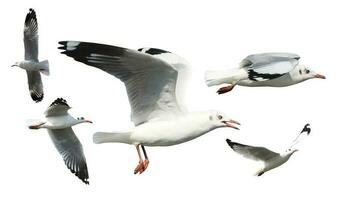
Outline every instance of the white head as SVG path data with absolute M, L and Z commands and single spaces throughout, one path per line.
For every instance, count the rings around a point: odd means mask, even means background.
M 10 67 L 19 67 L 21 63 L 22 62 L 16 62 Z
M 210 113 L 209 111 L 208 119 L 214 127 L 218 128 L 223 127 L 228 127 L 233 128 L 239 130 L 239 128 L 234 125 L 240 125 L 240 123 L 228 117 L 224 114 L 220 112 L 216 111 L 211 111 Z
M 326 77 L 313 71 L 309 68 L 303 65 L 297 65 L 291 72 L 290 74 L 293 80 L 297 82 L 297 83 L 300 82 L 310 79 L 314 78 L 325 79 Z
M 76 120 L 76 124 L 85 123 L 94 123 L 92 121 L 88 120 L 87 120 L 83 117 L 78 117 Z
M 287 149 L 285 153 L 285 154 L 290 156 L 294 153 L 298 151 L 298 149 L 293 149 L 289 148 L 291 149 Z

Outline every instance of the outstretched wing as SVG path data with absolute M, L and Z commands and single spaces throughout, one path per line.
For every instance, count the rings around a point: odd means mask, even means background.
M 247 158 L 259 161 L 264 161 L 264 162 L 276 157 L 280 156 L 280 154 L 274 152 L 266 148 L 262 147 L 260 147 L 250 146 L 234 142 L 232 142 L 232 141 L 228 139 L 226 140 L 229 146 L 236 152 L 242 155 Z
M 291 149 L 300 142 L 306 138 L 308 137 L 311 132 L 310 124 L 306 124 L 302 130 L 293 141 L 291 145 L 290 144 L 290 149 Z
M 240 65 L 241 67 L 246 69 L 249 75 L 249 79 L 255 81 L 264 81 L 274 79 L 279 77 L 291 71 L 294 67 L 298 65 L 298 61 L 300 58 L 298 55 L 289 53 L 265 53 L 259 54 L 250 55 L 243 60 Z
M 85 157 L 84 155 L 82 146 L 80 142 L 74 133 L 72 129 L 73 128 L 67 128 L 63 129 L 48 129 L 49 135 L 53 142 L 56 148 L 63 158 L 64 161 L 69 170 L 85 183 L 89 184 L 88 180 L 89 178 L 87 166 Z
M 38 102 L 42 100 L 44 96 L 43 87 L 43 86 L 41 78 L 40 72 L 36 71 L 26 71 L 27 73 L 28 82 L 30 94 L 32 99 L 36 102 Z
M 67 104 L 67 101 L 62 98 L 57 98 L 48 108 L 44 113 L 46 117 L 56 116 L 65 115 L 66 115 L 68 111 L 71 107 Z
M 162 115 L 179 114 L 181 110 L 176 99 L 175 92 L 178 74 L 178 70 L 163 60 L 149 54 L 120 47 L 93 43 L 70 41 L 61 41 L 59 49 L 65 50 L 62 53 L 80 62 L 100 69 L 120 79 L 125 85 L 131 108 L 131 117 L 133 122 L 137 125 L 145 122 L 149 120 Z
M 26 16 L 24 28 L 24 36 L 25 56 L 25 60 L 30 60 L 38 62 L 38 25 L 35 11 L 32 9 L 30 9 L 28 14 Z

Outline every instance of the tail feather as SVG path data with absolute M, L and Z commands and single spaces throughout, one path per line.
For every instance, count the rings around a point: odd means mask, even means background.
M 234 70 L 230 70 L 212 71 L 206 71 L 205 74 L 205 79 L 207 86 L 211 86 L 223 84 L 225 83 L 230 84 L 234 84 L 240 80 L 245 79 L 247 76 L 246 70 L 245 72 L 244 69 L 232 69 Z
M 49 67 L 49 62 L 48 60 L 44 60 L 44 61 L 39 62 L 39 64 L 41 68 L 40 67 L 40 72 L 43 73 L 43 74 L 48 76 L 50 74 Z
M 93 142 L 97 144 L 106 143 L 124 143 L 131 144 L 132 142 L 130 138 L 131 134 L 130 132 L 96 132 L 93 136 Z

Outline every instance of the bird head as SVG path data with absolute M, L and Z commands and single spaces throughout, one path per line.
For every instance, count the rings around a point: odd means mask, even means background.
M 20 62 L 16 62 L 10 67 L 18 67 L 20 64 Z
M 209 116 L 209 119 L 214 126 L 218 128 L 221 127 L 226 127 L 233 128 L 238 130 L 240 129 L 236 126 L 234 125 L 240 125 L 240 123 L 228 117 L 224 114 L 216 111 L 212 112 L 211 113 Z
M 88 120 L 87 120 L 83 117 L 78 117 L 77 119 L 78 123 L 94 123 L 92 121 Z
M 307 67 L 303 65 L 298 65 L 293 69 L 293 73 L 291 75 L 294 80 L 298 82 L 301 82 L 309 79 L 316 78 L 322 79 L 326 79 L 327 78 L 323 75 L 319 74 Z
M 287 154 L 293 155 L 292 154 L 299 151 L 298 149 L 291 149 L 291 148 L 287 150 L 286 153 Z

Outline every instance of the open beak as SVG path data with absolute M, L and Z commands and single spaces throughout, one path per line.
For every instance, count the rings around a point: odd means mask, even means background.
M 240 125 L 240 123 L 234 120 L 229 120 L 227 121 L 221 121 L 228 127 L 233 128 L 237 130 L 239 130 L 239 128 L 234 125 Z
M 85 122 L 89 123 L 93 123 L 93 122 L 89 120 L 85 120 Z
M 325 79 L 327 78 L 325 76 L 320 74 L 316 74 L 314 77 L 316 78 Z

